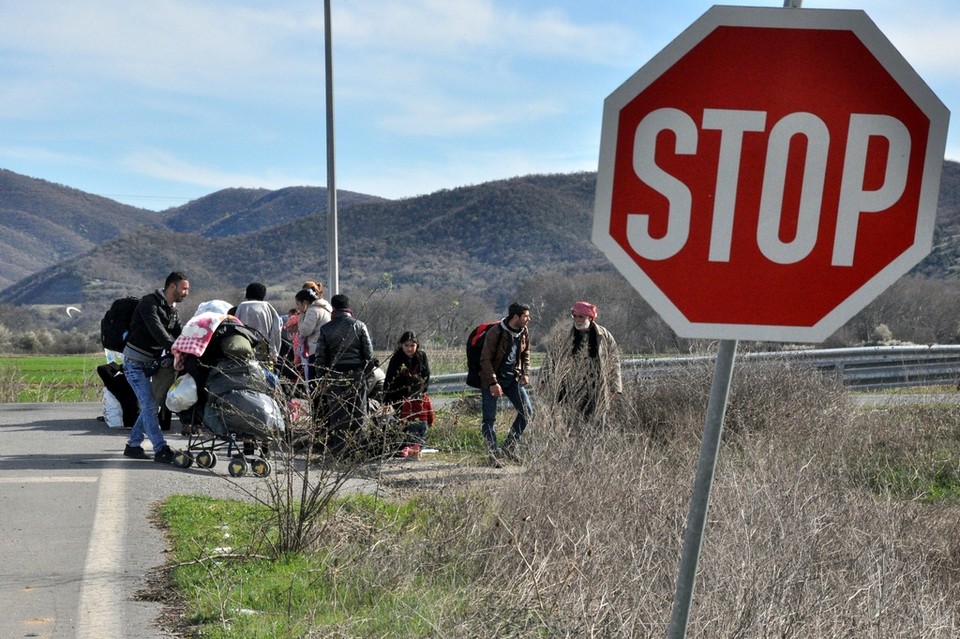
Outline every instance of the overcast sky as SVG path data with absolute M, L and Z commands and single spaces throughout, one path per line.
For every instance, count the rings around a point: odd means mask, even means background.
M 0 167 L 145 208 L 164 209 L 227 187 L 277 187 L 326 184 L 323 0 L 0 0 Z M 680 0 L 333 0 L 337 188 L 396 198 L 526 174 L 596 170 L 603 99 L 713 4 L 706 1 Z M 851 0 L 847 2 L 804 0 L 803 8 L 864 9 L 951 110 L 960 103 L 960 5 L 956 0 Z M 960 133 L 949 136 L 946 157 L 960 161 Z M 744 0 L 732 4 L 781 7 L 783 3 Z

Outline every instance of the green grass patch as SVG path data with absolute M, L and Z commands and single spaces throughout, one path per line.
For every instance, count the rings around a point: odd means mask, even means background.
M 309 636 L 390 637 L 429 637 L 441 617 L 451 615 L 466 595 L 465 584 L 441 569 L 419 570 L 416 554 L 424 522 L 415 502 L 397 505 L 367 495 L 338 500 L 331 514 L 324 547 L 313 553 L 272 556 L 269 551 L 271 512 L 265 505 L 215 499 L 202 496 L 172 496 L 161 506 L 160 514 L 169 530 L 174 555 L 173 582 L 184 599 L 187 619 L 196 636 L 224 639 L 258 636 L 280 638 Z
M 928 502 L 960 500 L 960 458 L 955 451 L 944 451 L 939 455 L 933 458 L 921 460 L 899 461 L 884 460 L 877 464 L 878 468 L 868 483 L 878 492 L 889 492 L 902 499 L 914 499 Z
M 862 448 L 853 453 L 861 457 L 858 466 L 867 485 L 876 492 L 891 494 L 901 499 L 927 501 L 960 501 L 960 430 L 956 427 L 960 420 L 960 405 L 945 404 L 918 404 L 892 407 L 880 412 L 868 412 L 863 414 L 865 437 Z M 896 428 L 876 428 L 874 423 L 880 421 L 896 424 Z
M 11 402 L 45 403 L 56 402 L 80 402 L 99 401 L 103 385 L 96 373 L 96 367 L 104 361 L 102 354 L 81 355 L 12 357 L 0 357 L 0 377 L 11 390 L 4 394 L 4 401 Z
M 428 434 L 427 442 L 430 447 L 457 454 L 485 451 L 485 446 L 481 431 L 481 417 L 478 408 L 469 408 L 460 407 L 450 410 L 438 410 L 435 421 Z M 501 420 L 508 417 L 512 420 L 514 414 L 512 410 L 500 411 Z

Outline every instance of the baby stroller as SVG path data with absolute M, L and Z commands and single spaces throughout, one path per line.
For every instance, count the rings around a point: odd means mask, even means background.
M 187 340 L 200 339 L 202 344 L 175 343 L 173 349 L 175 357 L 181 357 L 183 369 L 195 379 L 197 388 L 197 402 L 189 410 L 179 412 L 181 422 L 191 427 L 187 448 L 175 454 L 173 464 L 186 469 L 194 464 L 202 468 L 212 468 L 218 463 L 218 453 L 229 459 L 227 472 L 235 478 L 249 473 L 266 478 L 271 472 L 269 457 L 270 442 L 285 429 L 283 414 L 273 395 L 275 381 L 256 359 L 257 345 L 262 339 L 257 332 L 245 327 L 234 317 L 204 313 L 191 319 L 183 330 Z

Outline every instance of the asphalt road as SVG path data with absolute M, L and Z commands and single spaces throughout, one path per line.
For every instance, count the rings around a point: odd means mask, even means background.
M 173 636 L 155 624 L 160 611 L 159 604 L 135 600 L 135 594 L 146 586 L 148 573 L 165 562 L 167 545 L 161 531 L 149 522 L 158 501 L 171 494 L 202 494 L 243 499 L 245 490 L 262 495 L 266 480 L 254 477 L 226 478 L 226 464 L 221 464 L 211 471 L 179 468 L 121 456 L 129 430 L 108 428 L 98 419 L 100 404 L 80 403 L 76 404 L 0 404 L 0 632 L 0 639 L 23 637 L 77 639 L 150 639 Z M 185 446 L 185 437 L 167 434 L 174 448 Z M 369 487 L 357 484 L 349 488 L 361 490 Z

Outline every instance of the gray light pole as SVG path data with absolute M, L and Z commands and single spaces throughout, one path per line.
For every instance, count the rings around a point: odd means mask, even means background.
M 324 0 L 325 32 L 325 77 L 326 99 L 326 137 L 328 210 L 327 251 L 328 271 L 326 288 L 331 296 L 339 293 L 338 234 L 338 220 L 335 169 L 334 103 L 333 94 L 333 70 L 332 47 L 331 0 Z

